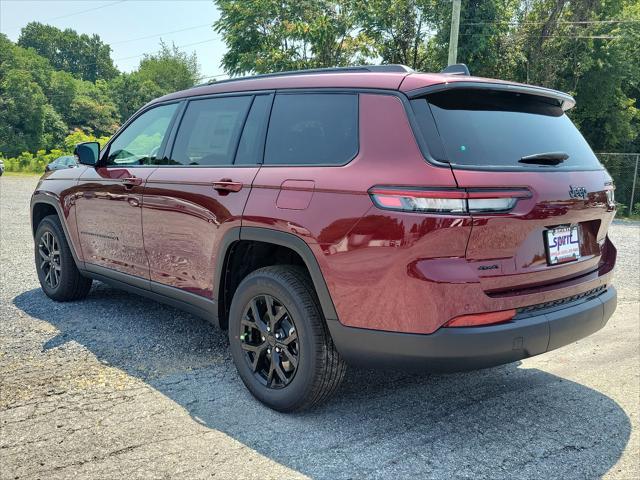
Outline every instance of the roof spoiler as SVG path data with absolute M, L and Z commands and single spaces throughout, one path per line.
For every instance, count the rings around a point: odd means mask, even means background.
M 454 64 L 450 65 L 443 69 L 440 73 L 445 74 L 470 76 L 470 72 L 466 64 L 462 63 Z
M 409 99 L 419 98 L 434 93 L 446 90 L 459 89 L 467 89 L 497 91 L 504 91 L 530 95 L 545 97 L 556 101 L 559 106 L 565 111 L 575 107 L 575 99 L 570 95 L 563 92 L 542 87 L 520 84 L 512 84 L 504 82 L 478 81 L 461 80 L 457 81 L 445 82 L 415 89 L 405 92 Z

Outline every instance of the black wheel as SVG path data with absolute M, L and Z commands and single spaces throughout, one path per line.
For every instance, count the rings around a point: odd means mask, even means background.
M 253 395 L 268 406 L 276 410 L 286 412 L 305 409 L 321 403 L 334 393 L 344 376 L 345 364 L 335 348 L 317 304 L 313 286 L 305 271 L 297 266 L 287 265 L 262 268 L 251 273 L 242 281 L 235 293 L 230 310 L 229 335 L 231 352 L 240 377 Z
M 53 214 L 44 218 L 38 226 L 35 236 L 35 260 L 38 277 L 41 287 L 47 296 L 57 301 L 69 301 L 82 299 L 87 295 L 91 287 L 92 280 L 81 275 L 77 268 L 58 217 Z

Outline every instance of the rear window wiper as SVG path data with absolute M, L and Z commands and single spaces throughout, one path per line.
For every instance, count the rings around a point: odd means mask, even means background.
M 568 154 L 564 152 L 547 152 L 545 153 L 541 153 L 525 156 L 522 157 L 519 161 L 519 163 L 531 164 L 548 165 L 557 165 L 561 163 L 569 158 Z

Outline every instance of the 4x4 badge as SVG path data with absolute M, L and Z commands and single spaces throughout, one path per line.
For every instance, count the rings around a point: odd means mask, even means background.
M 587 191 L 585 187 L 574 186 L 570 185 L 569 196 L 573 199 L 586 199 L 587 195 Z

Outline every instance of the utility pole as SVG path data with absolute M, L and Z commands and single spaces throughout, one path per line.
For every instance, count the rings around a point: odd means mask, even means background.
M 460 18 L 461 0 L 452 0 L 452 12 L 451 23 L 450 38 L 448 60 L 448 65 L 452 65 L 457 63 L 457 57 L 458 39 Z

